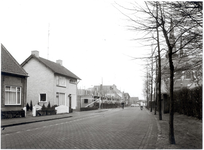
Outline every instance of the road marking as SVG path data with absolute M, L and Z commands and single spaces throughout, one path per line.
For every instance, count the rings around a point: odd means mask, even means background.
M 30 131 L 30 129 L 29 129 L 25 131 Z

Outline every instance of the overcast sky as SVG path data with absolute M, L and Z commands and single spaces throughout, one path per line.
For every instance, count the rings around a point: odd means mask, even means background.
M 144 64 L 141 60 L 132 60 L 132 57 L 141 57 L 148 53 L 147 52 L 138 41 L 131 40 L 138 37 L 136 33 L 127 29 L 127 25 L 131 22 L 114 7 L 117 4 L 112 0 L 28 0 L 0 0 L 1 9 L 0 11 L 1 19 L 1 42 L 20 64 L 28 57 L 30 56 L 32 50 L 38 50 L 41 57 L 54 61 L 58 59 L 63 60 L 63 66 L 64 66 L 82 79 L 78 84 L 78 88 L 89 88 L 95 85 L 103 84 L 104 85 L 111 85 L 115 84 L 119 90 L 129 93 L 131 97 L 138 97 L 141 99 L 145 99 L 142 92 L 143 88 L 145 71 Z M 131 4 L 126 0 L 121 1 L 115 1 L 123 6 L 127 6 Z M 50 33 L 49 38 L 49 51 L 48 48 L 48 28 Z

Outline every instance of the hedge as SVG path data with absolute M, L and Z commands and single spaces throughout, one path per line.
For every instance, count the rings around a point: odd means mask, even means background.
M 183 88 L 182 90 L 176 91 L 174 93 L 174 104 L 175 112 L 189 116 L 196 117 L 199 119 L 202 119 L 202 86 L 198 87 L 195 87 L 197 88 L 191 89 Z
M 1 119 L 7 119 L 14 118 L 18 118 L 25 117 L 25 111 L 23 110 L 16 110 L 14 111 L 1 111 Z
M 84 111 L 97 110 L 99 108 L 97 107 L 87 107 L 85 108 L 80 108 L 80 111 Z
M 174 112 L 179 112 L 177 113 L 183 114 L 188 116 L 197 117 L 198 119 L 202 119 L 202 86 L 200 86 L 193 89 L 183 88 L 182 89 L 178 91 L 174 91 Z M 149 110 L 151 107 L 152 104 L 152 108 L 155 108 L 155 101 L 149 101 Z M 169 100 L 169 97 L 165 100 L 167 100 L 167 104 Z
M 47 108 L 43 105 L 42 109 L 41 110 L 37 110 L 36 112 L 36 116 L 40 116 L 51 115 L 56 115 L 56 112 L 55 107 L 58 107 L 55 105 L 49 108 Z

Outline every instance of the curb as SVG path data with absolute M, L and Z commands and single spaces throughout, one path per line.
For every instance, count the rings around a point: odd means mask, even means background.
M 162 132 L 161 127 L 157 118 L 156 119 L 156 115 L 153 115 L 154 118 L 156 122 L 158 130 L 157 141 L 158 144 L 158 142 L 159 140 L 162 135 Z M 147 111 L 149 115 L 152 115 L 151 111 L 150 113 L 148 109 L 145 110 Z M 156 145 L 156 149 L 158 149 L 157 146 L 157 144 Z
M 48 121 L 53 120 L 61 119 L 73 117 L 74 116 L 66 116 L 64 117 L 58 117 L 60 118 L 56 117 L 57 118 L 43 119 L 43 118 L 39 120 L 34 120 L 21 122 L 17 123 L 13 123 L 2 125 L 1 124 L 1 128 L 9 127 L 14 126 L 20 125 L 33 123 L 40 122 Z M 108 111 L 110 110 L 103 109 L 102 110 L 98 110 L 95 112 L 93 113 L 99 113 Z
M 73 117 L 71 116 L 65 116 L 67 117 L 53 118 L 48 119 L 42 120 L 44 119 L 40 120 L 26 121 L 25 122 L 15 123 L 6 125 L 2 125 L 1 128 L 3 128 L 7 127 L 20 125 L 33 123 L 37 122 L 41 122 L 53 120 L 61 119 Z

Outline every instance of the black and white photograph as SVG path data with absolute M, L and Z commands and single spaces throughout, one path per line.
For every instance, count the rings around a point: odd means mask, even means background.
M 203 83 L 203 1 L 147 1 L 125 0 L 0 0 L 0 15 L 1 21 L 0 25 L 1 61 L 1 149 L 203 149 L 203 142 L 202 118 L 203 91 L 202 87 Z

